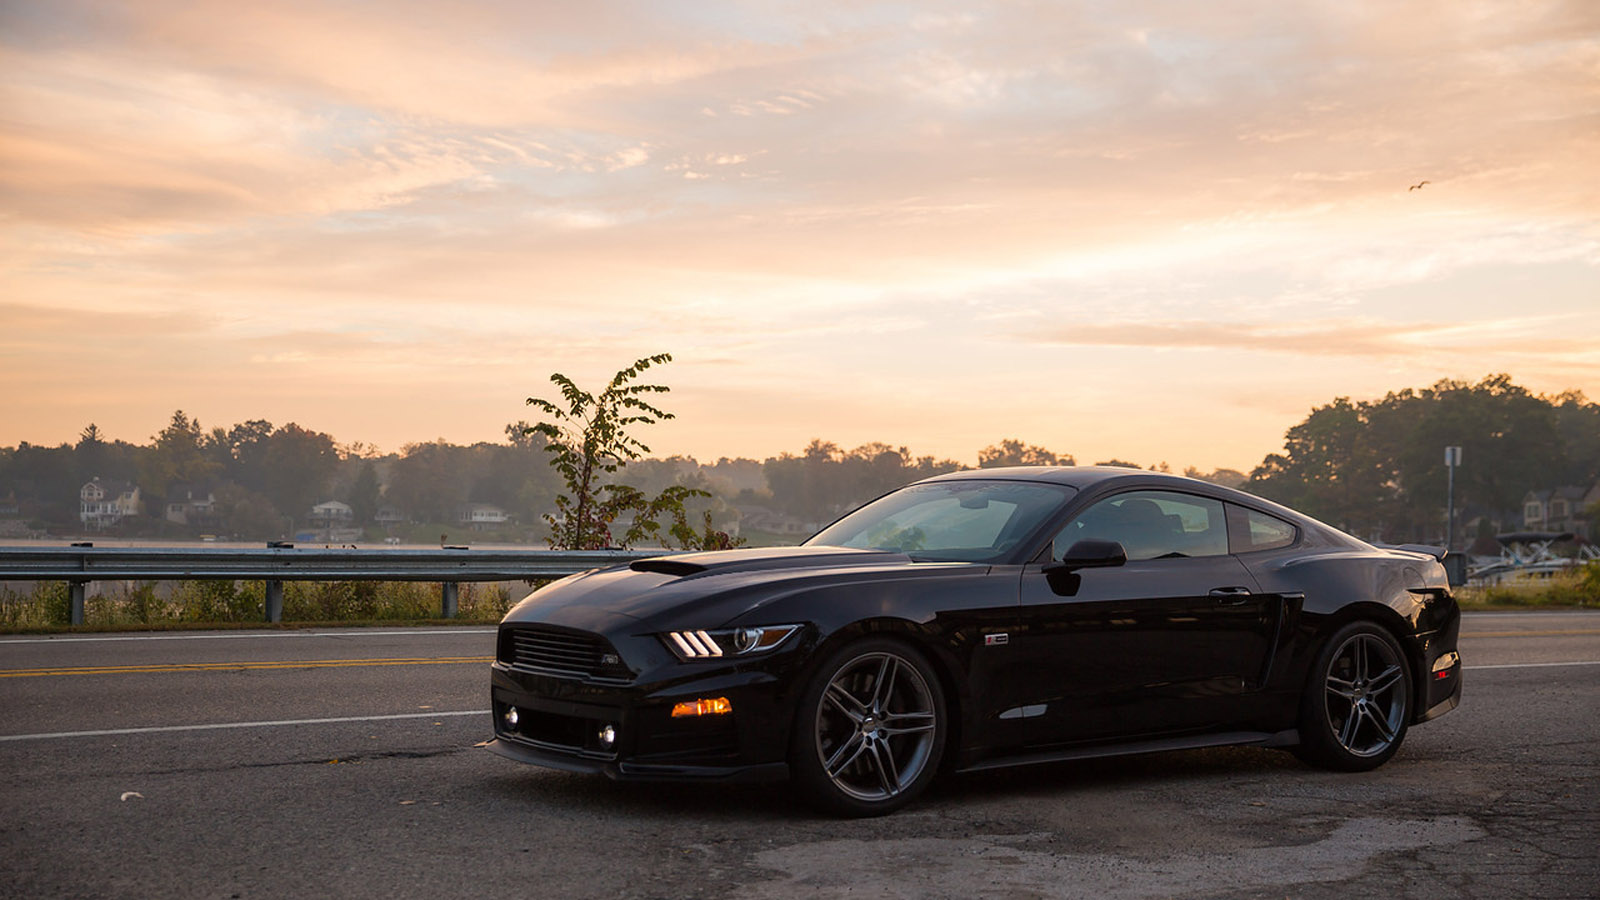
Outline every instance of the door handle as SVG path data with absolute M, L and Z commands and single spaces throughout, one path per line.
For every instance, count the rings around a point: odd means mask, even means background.
M 1254 594 L 1249 588 L 1240 586 L 1214 588 L 1209 591 L 1209 596 L 1216 599 L 1220 605 L 1242 605 Z

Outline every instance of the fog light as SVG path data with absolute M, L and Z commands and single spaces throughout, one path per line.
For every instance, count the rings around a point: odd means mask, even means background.
M 503 718 L 507 726 L 513 730 L 517 727 L 519 720 L 519 711 L 514 707 L 509 707 L 504 714 Z
M 672 709 L 671 718 L 728 714 L 732 712 L 731 701 L 725 697 L 717 697 L 677 703 Z
M 598 733 L 598 737 L 600 748 L 604 750 L 610 749 L 615 744 L 616 732 L 614 726 L 610 724 L 602 726 Z

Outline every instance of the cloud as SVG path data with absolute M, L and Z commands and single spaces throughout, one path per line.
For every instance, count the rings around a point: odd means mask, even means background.
M 93 373 L 122 404 L 166 408 L 182 392 L 215 388 L 220 410 L 298 401 L 351 419 L 339 434 L 403 426 L 367 412 L 395 401 L 423 416 L 500 418 L 479 396 L 526 375 L 668 348 L 689 358 L 740 360 L 739 422 L 761 395 L 805 394 L 808 416 L 840 415 L 864 430 L 883 420 L 881 400 L 838 401 L 868 385 L 895 399 L 905 436 L 858 433 L 842 441 L 889 438 L 967 457 L 947 410 L 989 431 L 1033 412 L 994 399 L 1014 384 L 1061 384 L 1062 421 L 1096 413 L 1078 432 L 1112 432 L 1083 371 L 1159 392 L 1186 359 L 1196 409 L 1264 404 L 1247 430 L 1276 437 L 1270 409 L 1302 409 L 1333 394 L 1502 369 L 1596 392 L 1597 360 L 1574 336 L 1600 329 L 1600 187 L 1593 73 L 1600 9 L 1588 2 L 1362 5 L 1331 2 L 920 4 L 912 17 L 895 4 L 512 4 L 403 0 L 382 9 L 299 0 L 263 5 L 165 0 L 111 7 L 69 1 L 7 9 L 0 33 L 0 205 L 0 330 L 7 374 L 92 395 L 83 367 L 57 348 L 112 322 L 138 346 L 129 354 L 108 335 Z M 0 406 L 0 442 L 70 428 L 85 406 Z M 1240 352 L 1302 361 L 1271 390 L 1224 363 Z M 1080 455 L 1145 457 L 1133 448 L 1073 445 Z M 435 407 L 394 397 L 454 394 Z
M 1362 358 L 1392 358 L 1398 356 L 1446 357 L 1461 354 L 1489 354 L 1497 356 L 1536 354 L 1557 357 L 1600 359 L 1592 341 L 1560 336 L 1573 333 L 1573 324 L 1589 324 L 1569 316 L 1540 316 L 1476 322 L 1469 325 L 1397 323 L 1371 319 L 1326 319 L 1277 324 L 1207 320 L 1113 322 L 1080 322 L 1058 325 L 1044 333 L 1024 332 L 1018 336 L 1026 340 L 1066 345 L 1234 352 L 1264 352 L 1280 354 Z

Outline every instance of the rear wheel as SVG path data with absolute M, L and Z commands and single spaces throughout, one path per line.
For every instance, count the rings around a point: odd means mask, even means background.
M 1320 654 L 1302 700 L 1299 755 L 1308 762 L 1327 768 L 1345 771 L 1366 771 L 1380 766 L 1397 752 L 1406 734 L 1410 716 L 1411 679 L 1408 660 L 1392 634 L 1372 622 L 1349 623 L 1334 634 Z
M 817 671 L 800 702 L 790 752 L 793 776 L 805 799 L 828 811 L 854 816 L 882 815 L 904 806 L 925 788 L 937 770 L 947 730 L 944 700 L 939 683 L 927 659 L 911 646 L 891 639 L 873 638 L 848 645 L 830 656 Z

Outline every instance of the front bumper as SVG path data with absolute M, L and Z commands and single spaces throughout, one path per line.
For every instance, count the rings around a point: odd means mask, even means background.
M 577 677 L 530 671 L 498 661 L 492 665 L 491 700 L 495 736 L 488 749 L 513 760 L 569 771 L 599 773 L 618 780 L 781 780 L 789 775 L 786 761 L 792 704 L 785 685 L 792 683 L 793 654 L 782 653 L 740 663 L 681 663 L 658 645 L 626 647 L 626 638 L 613 637 L 627 659 L 649 654 L 649 663 L 630 680 Z M 673 718 L 670 713 L 676 703 L 725 696 L 732 705 L 731 713 Z M 507 711 L 517 709 L 517 724 L 508 722 Z M 607 744 L 603 735 L 609 727 L 613 739 Z
M 786 780 L 789 774 L 787 763 L 781 762 L 751 765 L 717 766 L 690 766 L 582 759 L 558 752 L 546 751 L 526 742 L 506 737 L 497 737 L 485 746 L 494 753 L 516 761 L 568 771 L 604 775 L 615 780 L 646 781 L 718 780 L 730 782 L 761 782 Z

